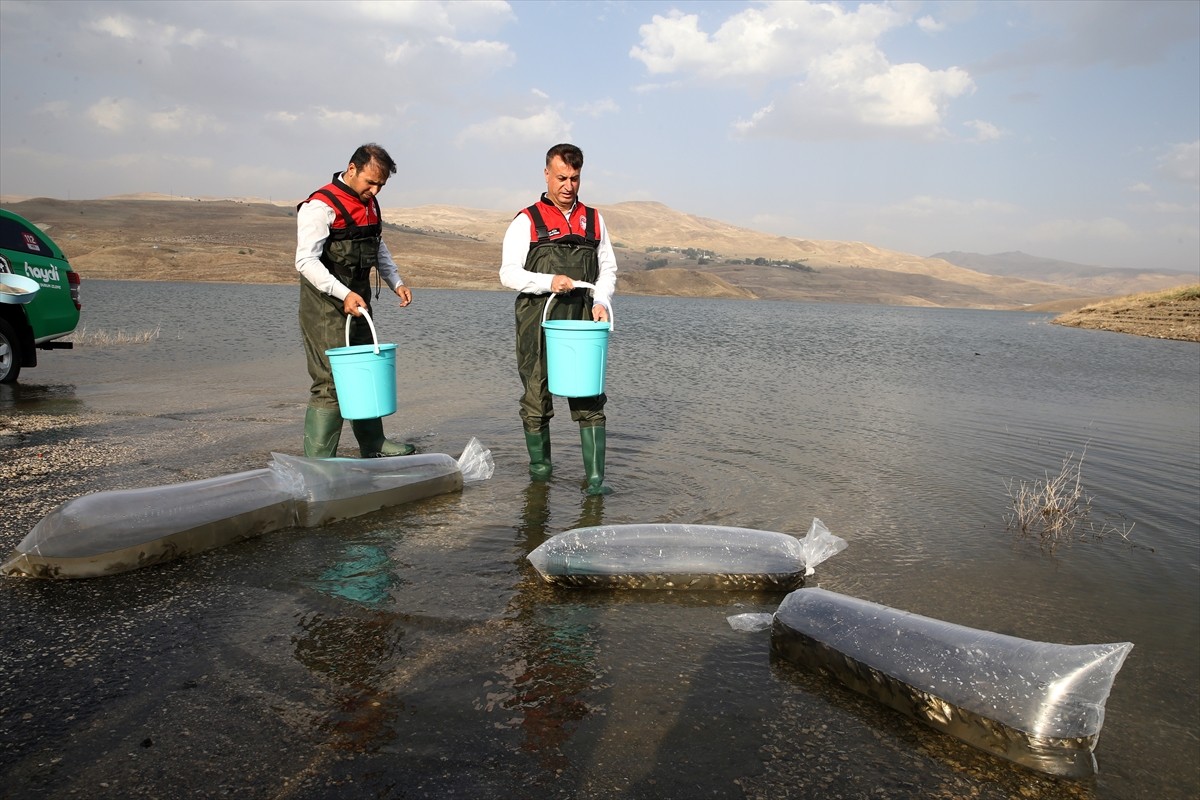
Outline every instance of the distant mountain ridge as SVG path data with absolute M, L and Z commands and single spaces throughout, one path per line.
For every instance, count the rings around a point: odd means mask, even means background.
M 858 242 L 827 241 L 776 236 L 685 213 L 656 202 L 638 201 L 599 206 L 609 227 L 620 265 L 619 292 L 630 294 L 845 302 L 938 307 L 1016 309 L 1058 304 L 1064 311 L 1095 298 L 1134 293 L 1130 280 L 1145 280 L 1142 275 L 1109 275 L 1111 289 L 1092 291 L 1096 283 L 1073 285 L 1054 281 L 1080 278 L 1064 269 L 1039 273 L 1026 265 L 1013 266 L 1014 274 L 1000 275 L 985 272 L 983 261 L 970 268 L 941 257 L 923 257 Z M 210 280 L 273 283 L 295 282 L 295 204 L 255 199 L 213 199 L 142 195 L 75 201 L 36 198 L 3 204 L 49 230 L 85 279 Z M 412 287 L 502 290 L 497 276 L 502 237 L 515 212 L 428 205 L 410 208 L 384 207 L 385 239 L 406 280 Z M 1187 283 L 1187 276 L 1175 275 L 1174 284 Z
M 930 258 L 940 259 L 964 268 L 992 275 L 1048 282 L 1078 289 L 1082 292 L 1098 297 L 1140 293 L 1176 287 L 1200 280 L 1200 272 L 1192 274 L 1168 270 L 1113 268 L 1081 264 L 1031 255 L 1020 251 L 1014 251 L 989 255 L 969 252 L 951 251 L 933 254 Z

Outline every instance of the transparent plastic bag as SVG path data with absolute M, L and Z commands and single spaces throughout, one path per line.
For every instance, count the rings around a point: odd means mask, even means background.
M 438 494 L 460 490 L 464 481 L 457 461 L 448 455 L 439 453 L 366 459 L 315 459 L 272 453 L 273 467 L 288 474 L 292 484 L 300 487 L 297 497 L 300 526 L 313 527 L 406 503 Z
M 490 479 L 494 473 L 494 463 L 491 451 L 483 446 L 476 437 L 471 437 L 457 463 L 462 474 L 463 483 L 475 482 Z
M 565 586 L 653 589 L 790 590 L 800 587 L 809 568 L 845 547 L 845 542 L 830 534 L 817 519 L 803 541 L 784 533 L 732 527 L 662 523 L 602 526 L 575 529 L 558 534 L 537 547 L 527 558 L 547 582 Z
M 738 631 L 749 632 L 759 632 L 769 630 L 772 624 L 774 615 L 770 613 L 744 613 L 728 616 L 727 621 L 731 628 Z
M 843 539 L 832 534 L 820 519 L 814 517 L 807 534 L 801 541 L 801 553 L 806 568 L 804 572 L 806 576 L 814 574 L 814 568 L 847 547 L 847 542 Z
M 78 578 L 112 574 L 178 558 L 290 526 L 312 527 L 463 488 L 464 466 L 474 481 L 489 479 L 493 470 L 491 453 L 472 437 L 460 461 L 442 453 L 370 459 L 314 459 L 274 453 L 271 467 L 203 480 L 140 489 L 97 492 L 63 503 L 39 522 L 0 567 L 0 575 L 58 578 Z
M 0 568 L 0 574 L 42 577 L 90 577 L 121 572 L 186 556 L 297 524 L 298 510 L 292 482 L 272 469 L 261 469 L 165 486 L 93 493 L 65 502 L 37 523 Z
M 1115 677 L 1133 645 L 1127 642 L 1091 645 L 1067 645 L 1032 641 L 944 622 L 816 588 L 789 593 L 774 615 L 771 638 L 773 652 L 785 659 L 832 676 L 853 689 L 978 748 L 1038 771 L 1069 777 L 1087 777 L 1096 771 L 1094 751 L 1104 719 L 1104 707 Z

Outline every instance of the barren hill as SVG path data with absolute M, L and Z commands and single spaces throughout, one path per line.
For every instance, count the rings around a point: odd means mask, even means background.
M 600 207 L 610 228 L 621 267 L 620 291 L 634 294 L 787 299 L 954 307 L 1013 308 L 1068 299 L 1082 293 L 1067 286 L 982 274 L 944 261 L 887 250 L 863 243 L 809 240 L 774 236 L 675 211 L 657 202 L 629 202 Z M 5 205 L 47 229 L 85 278 L 294 283 L 295 217 L 292 205 L 264 201 L 129 197 L 76 201 L 35 198 Z M 501 238 L 514 213 L 431 205 L 412 208 L 384 208 L 385 240 L 412 287 L 497 289 Z
M 1103 297 L 1163 290 L 1194 282 L 1200 278 L 1200 274 L 1148 268 L 1143 269 L 1109 268 L 1040 257 L 1017 251 L 989 255 L 956 251 L 935 254 L 930 258 L 939 258 L 961 267 L 992 275 L 1048 282 L 1073 288 L 1088 296 Z

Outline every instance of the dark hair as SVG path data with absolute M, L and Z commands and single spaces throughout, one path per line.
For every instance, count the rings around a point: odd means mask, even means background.
M 573 144 L 561 143 L 550 148 L 546 155 L 546 166 L 549 166 L 552 161 L 555 157 L 561 158 L 566 165 L 574 169 L 582 169 L 584 161 L 583 151 Z
M 397 172 L 396 163 L 383 147 L 374 143 L 367 143 L 358 147 L 350 159 L 350 164 L 354 165 L 357 170 L 362 170 L 372 161 L 377 162 L 385 173 L 391 175 Z

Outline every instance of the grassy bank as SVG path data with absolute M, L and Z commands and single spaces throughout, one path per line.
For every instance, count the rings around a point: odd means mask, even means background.
M 1061 325 L 1111 331 L 1167 339 L 1200 342 L 1200 283 L 1168 290 L 1138 294 L 1095 303 L 1057 317 L 1052 322 Z

